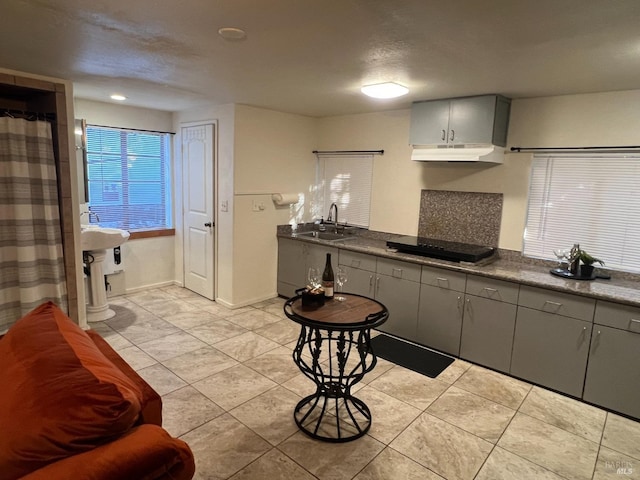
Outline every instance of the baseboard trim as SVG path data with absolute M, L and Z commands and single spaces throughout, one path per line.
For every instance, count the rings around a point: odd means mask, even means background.
M 231 309 L 235 309 L 244 307 L 267 300 L 278 297 L 278 295 L 275 291 L 274 293 L 267 295 L 262 296 L 247 300 L 237 303 L 230 303 L 220 298 L 216 298 L 215 301 L 221 305 Z

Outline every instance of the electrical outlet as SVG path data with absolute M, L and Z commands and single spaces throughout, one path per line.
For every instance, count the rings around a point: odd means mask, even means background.
M 228 212 L 228 200 L 223 200 L 221 203 L 220 210 L 221 208 L 221 212 Z
M 260 212 L 265 210 L 265 206 L 263 202 L 257 200 L 253 200 L 252 205 L 252 211 L 256 212 Z

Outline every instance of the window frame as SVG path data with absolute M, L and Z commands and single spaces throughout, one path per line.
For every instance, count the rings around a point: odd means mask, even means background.
M 93 212 L 102 217 L 100 225 L 124 229 L 130 231 L 133 236 L 145 238 L 144 232 L 163 232 L 168 235 L 175 233 L 173 213 L 172 133 L 137 129 L 87 124 L 85 133 L 86 137 L 87 192 L 88 204 Z M 120 204 L 116 207 L 104 201 L 91 200 L 91 166 L 104 162 L 107 158 L 120 165 L 119 172 L 120 176 L 119 180 L 113 180 L 112 184 L 120 184 L 119 200 Z M 158 186 L 159 203 L 153 202 L 149 204 L 157 211 L 156 216 L 159 221 L 153 225 L 140 225 L 140 219 L 145 219 L 141 215 L 145 205 L 132 202 L 132 186 L 136 184 L 141 185 L 146 183 Z M 129 161 L 133 157 L 157 162 L 149 165 L 159 167 L 159 180 L 151 180 L 144 178 L 131 181 Z M 118 139 L 119 151 L 107 151 L 104 146 L 99 149 L 90 150 L 92 129 L 100 135 L 107 131 L 118 132 Z M 159 155 L 149 155 L 144 144 L 140 146 L 142 150 L 134 151 L 129 150 L 133 135 L 143 135 L 160 138 Z M 113 208 L 122 208 L 120 220 L 114 220 L 112 215 L 107 211 Z M 91 161 L 91 156 L 99 156 L 101 161 Z M 93 179 L 95 183 L 105 183 L 103 177 L 99 180 Z M 131 216 L 131 210 L 136 210 L 136 204 L 139 211 Z

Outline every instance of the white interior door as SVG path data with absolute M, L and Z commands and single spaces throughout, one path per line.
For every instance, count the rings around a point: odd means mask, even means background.
M 184 269 L 185 287 L 209 299 L 214 300 L 214 264 L 215 260 L 214 241 L 215 237 L 214 208 L 214 161 L 215 157 L 214 146 L 214 125 L 210 124 L 181 127 L 182 143 L 183 193 Z

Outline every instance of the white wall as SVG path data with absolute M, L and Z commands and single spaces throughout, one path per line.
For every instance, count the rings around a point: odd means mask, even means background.
M 278 224 L 296 223 L 310 219 L 309 212 L 304 210 L 305 205 L 285 207 L 276 207 L 271 199 L 271 193 L 298 193 L 301 199 L 307 198 L 315 182 L 315 156 L 312 152 L 316 145 L 317 119 L 241 105 L 236 106 L 235 136 L 235 164 L 234 255 L 233 262 L 234 274 L 232 302 L 236 305 L 244 305 L 276 296 L 277 256 L 276 228 Z M 254 203 L 264 206 L 264 210 L 253 211 Z
M 131 240 L 121 246 L 125 270 L 123 274 L 125 291 L 129 292 L 174 282 L 176 277 L 174 257 L 175 245 L 175 238 L 171 236 Z M 90 124 L 105 126 L 167 132 L 173 132 L 172 112 L 168 112 L 81 99 L 75 99 L 75 115 L 78 119 L 83 118 Z
M 182 206 L 182 173 L 180 129 L 182 124 L 195 122 L 216 124 L 217 135 L 216 142 L 217 155 L 214 185 L 218 187 L 214 193 L 215 219 L 215 257 L 217 276 L 215 280 L 215 290 L 216 300 L 229 305 L 233 305 L 233 284 L 234 272 L 233 263 L 234 241 L 234 183 L 234 139 L 235 105 L 228 104 L 220 106 L 210 105 L 188 111 L 175 113 L 173 117 L 174 130 L 178 132 L 174 146 L 174 180 L 175 204 L 176 218 L 181 218 Z M 183 229 L 181 221 L 176 222 L 175 265 L 175 275 L 178 283 L 184 283 L 183 262 Z M 228 211 L 222 211 L 221 205 L 224 200 L 228 203 Z
M 504 193 L 503 214 L 499 246 L 506 249 L 521 250 L 526 210 L 531 154 L 507 154 L 503 165 L 491 166 L 480 164 L 443 164 L 411 162 L 408 141 L 410 109 L 397 111 L 323 118 L 319 122 L 319 148 L 331 150 L 348 149 L 385 149 L 385 155 L 375 158 L 371 218 L 371 229 L 406 234 L 417 234 L 421 189 L 432 189 Z M 508 143 L 512 146 L 539 147 L 563 146 L 636 145 L 640 144 L 640 116 L 637 109 L 640 104 L 640 90 L 513 100 Z

